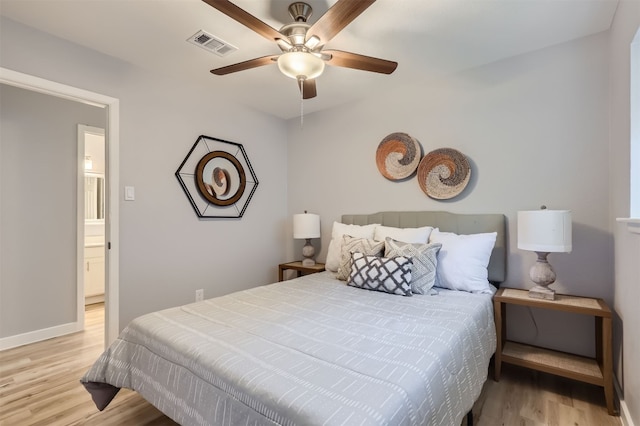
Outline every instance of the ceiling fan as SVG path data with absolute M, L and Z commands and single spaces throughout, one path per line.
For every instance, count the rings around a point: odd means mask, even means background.
M 374 0 L 339 0 L 311 26 L 306 22 L 312 13 L 312 9 L 306 2 L 293 2 L 288 9 L 293 21 L 277 30 L 239 7 L 229 0 L 202 0 L 206 3 L 264 37 L 277 43 L 282 52 L 278 55 L 269 55 L 214 69 L 210 72 L 216 75 L 223 75 L 271 64 L 276 63 L 283 74 L 297 80 L 304 100 L 317 96 L 315 78 L 322 74 L 325 64 L 386 74 L 390 74 L 398 67 L 396 62 L 338 50 L 323 50 L 324 46 L 344 28 L 376 1 Z

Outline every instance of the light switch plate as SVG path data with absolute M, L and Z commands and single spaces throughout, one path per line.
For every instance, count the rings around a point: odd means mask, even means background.
M 135 188 L 132 186 L 125 186 L 125 200 L 127 201 L 131 201 L 135 200 Z

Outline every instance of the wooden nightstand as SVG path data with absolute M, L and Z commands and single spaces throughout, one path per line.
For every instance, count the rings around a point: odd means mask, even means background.
M 325 264 L 316 262 L 316 264 L 310 267 L 303 266 L 301 261 L 295 261 L 293 262 L 284 263 L 278 265 L 279 271 L 279 281 L 284 281 L 283 274 L 285 270 L 296 270 L 298 278 L 304 274 L 309 274 L 321 272 L 325 270 Z
M 556 300 L 548 300 L 529 298 L 528 291 L 508 288 L 500 288 L 493 298 L 495 323 L 497 336 L 497 345 L 495 357 L 495 380 L 499 381 L 502 363 L 509 363 L 597 385 L 604 388 L 606 404 L 610 415 L 617 415 L 614 402 L 611 311 L 604 301 L 599 299 L 556 294 Z M 506 339 L 507 320 L 506 322 L 506 304 L 513 304 L 594 316 L 595 322 L 596 358 L 590 358 L 542 348 L 530 345 L 513 342 Z

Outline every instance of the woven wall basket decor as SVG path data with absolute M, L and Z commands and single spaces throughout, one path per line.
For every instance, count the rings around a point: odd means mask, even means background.
M 440 200 L 450 199 L 460 194 L 468 184 L 471 175 L 471 171 L 469 163 L 465 155 L 455 149 L 447 148 L 440 148 L 432 151 L 425 155 L 419 164 L 417 173 L 419 185 L 424 193 L 432 198 Z
M 396 181 L 406 179 L 410 177 L 415 173 L 420 161 L 421 153 L 421 147 L 419 143 L 416 139 L 405 133 L 392 133 L 385 137 L 380 143 L 376 152 L 376 163 L 379 170 L 382 175 L 389 180 Z

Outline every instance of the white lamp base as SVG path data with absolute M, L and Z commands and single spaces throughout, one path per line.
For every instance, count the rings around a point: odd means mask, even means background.
M 548 288 L 549 285 L 555 282 L 556 275 L 553 269 L 547 260 L 548 252 L 536 252 L 538 257 L 537 262 L 530 268 L 530 279 L 537 285 L 530 289 L 528 294 L 530 298 L 535 298 L 549 300 L 555 300 L 555 291 Z

